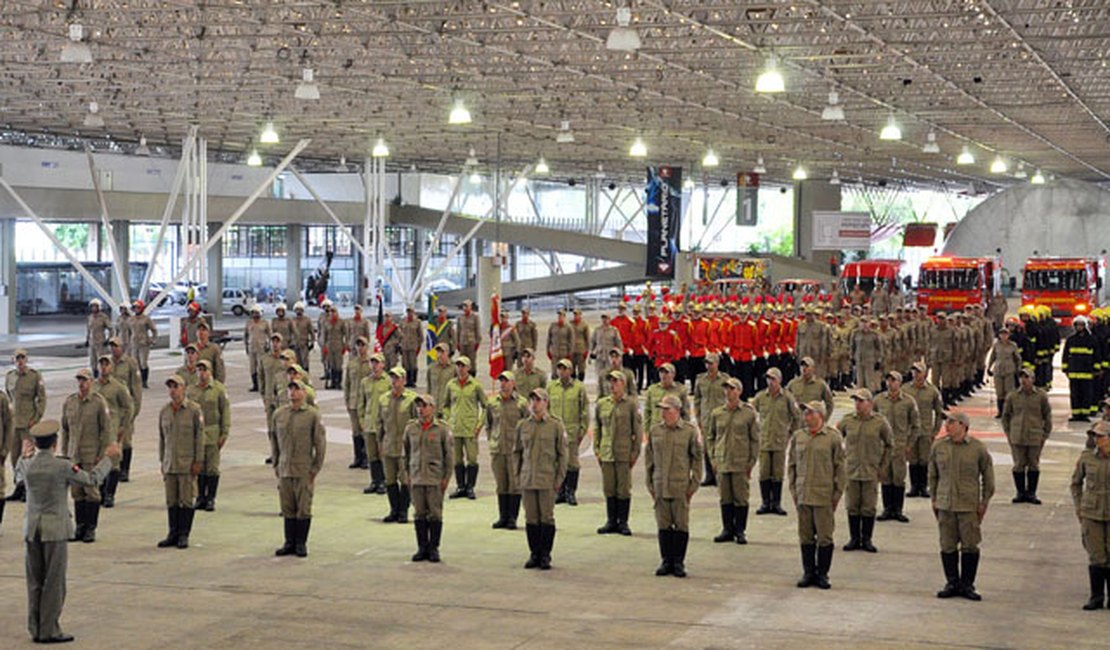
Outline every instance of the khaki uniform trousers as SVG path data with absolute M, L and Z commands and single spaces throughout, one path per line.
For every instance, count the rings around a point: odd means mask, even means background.
M 357 409 L 347 409 L 348 414 L 351 426 L 352 439 L 359 437 L 364 437 L 361 429 L 361 425 Z
M 220 449 L 218 444 L 205 444 L 202 461 L 201 474 L 212 476 L 218 476 L 220 473 Z
M 267 353 L 264 352 L 260 353 L 248 352 L 249 367 L 252 375 L 258 375 L 263 373 L 264 371 L 262 367 L 262 360 Z
M 508 454 L 498 453 L 491 456 L 491 468 L 495 479 L 496 487 L 496 493 L 500 495 L 509 494 L 519 494 L 520 491 L 515 484 L 515 477 L 512 471 L 511 466 L 512 456 Z
M 306 519 L 312 517 L 312 504 L 314 488 L 309 478 L 292 478 L 279 478 L 278 485 L 281 513 L 284 518 L 297 519 Z
M 1022 473 L 1027 470 L 1031 470 L 1035 471 L 1039 469 L 1039 463 L 1042 447 L 1042 445 L 1018 445 L 1010 444 L 1013 460 L 1013 466 L 1012 471 L 1015 473 Z
M 71 485 L 70 489 L 71 495 L 74 501 L 99 502 L 101 498 L 100 490 L 98 485 L 91 485 L 87 486 L 77 485 Z M 92 472 L 95 467 L 96 463 L 79 463 L 78 466 L 87 472 Z
M 749 501 L 749 479 L 746 473 L 740 472 L 717 473 L 717 481 L 720 500 L 720 504 L 725 505 L 731 504 L 742 507 L 747 506 Z
M 382 457 L 386 485 L 396 485 L 400 482 L 401 476 L 404 470 L 404 461 L 403 457 L 397 456 L 387 456 Z
M 29 428 L 15 428 L 13 437 L 11 441 L 9 449 L 7 451 L 9 460 L 13 470 L 22 456 L 22 446 L 24 440 L 30 440 Z M 3 467 L 0 467 L 1 472 Z
M 997 401 L 1002 401 L 1013 390 L 1017 389 L 1017 377 L 1015 373 L 1001 374 L 995 373 L 994 378 L 994 384 Z
M 1089 565 L 1105 567 L 1110 567 L 1110 521 L 1105 521 L 1083 518 L 1081 522 L 1082 539 L 1084 547 L 1087 551 L 1089 556 Z
M 408 350 L 402 349 L 402 363 L 403 367 L 410 376 L 418 372 L 418 367 L 419 349 L 413 350 Z
M 373 431 L 364 431 L 362 435 L 365 441 L 366 450 L 368 461 L 372 462 L 381 460 L 381 456 L 378 433 Z
M 149 363 L 150 345 L 144 345 L 142 346 L 136 346 L 134 350 L 134 354 L 140 369 L 149 369 Z
M 910 454 L 910 464 L 915 465 L 927 465 L 932 445 L 934 440 L 931 436 L 921 435 L 912 437 L 908 447 Z
M 568 455 L 567 464 L 568 470 L 580 470 L 580 449 L 581 443 L 585 436 L 584 432 L 580 435 L 575 434 L 568 431 L 568 435 L 567 439 L 568 445 Z
M 163 479 L 167 507 L 193 508 L 197 493 L 196 478 L 189 473 L 181 474 L 175 473 L 173 474 L 164 474 Z
M 685 498 L 656 498 L 654 502 L 654 512 L 659 530 L 676 530 L 684 533 L 689 531 L 689 504 Z
M 946 553 L 953 553 L 959 551 L 966 553 L 977 553 L 981 538 L 980 521 L 976 512 L 957 512 L 946 510 L 939 510 L 937 514 L 941 552 Z
M 797 504 L 799 540 L 801 544 L 816 544 L 820 546 L 827 546 L 832 545 L 835 526 L 834 512 L 832 506 L 817 506 Z
M 414 509 L 414 518 L 432 521 L 443 521 L 443 491 L 437 486 L 413 485 L 410 490 Z
M 845 506 L 849 516 L 875 517 L 877 513 L 877 481 L 851 479 L 847 483 L 845 493 Z
M 475 466 L 479 465 L 478 456 L 478 441 L 477 437 L 469 437 L 465 438 L 456 436 L 454 439 L 454 457 L 456 466 L 460 465 Z M 465 463 L 463 461 L 465 454 Z
M 772 450 L 770 451 L 761 451 L 759 456 L 760 476 L 760 480 L 768 480 L 783 481 L 785 474 L 785 450 Z
M 555 503 L 555 491 L 551 489 L 536 490 L 532 489 L 524 489 L 522 493 L 522 499 L 525 515 L 526 524 L 531 525 L 543 524 L 550 525 L 555 525 L 554 509 Z
M 879 474 L 880 482 L 885 485 L 890 485 L 904 487 L 907 473 L 907 464 L 905 460 L 905 448 L 895 445 L 895 449 L 892 452 L 891 457 L 880 469 Z
M 608 498 L 613 497 L 620 499 L 629 499 L 631 495 L 631 468 L 627 461 L 614 462 L 606 461 L 600 461 L 603 484 L 603 495 Z

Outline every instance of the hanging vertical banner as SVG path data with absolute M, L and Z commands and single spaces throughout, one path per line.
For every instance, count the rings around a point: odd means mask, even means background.
M 760 181 L 759 174 L 748 172 L 739 172 L 736 179 L 737 189 L 736 226 L 756 226 L 758 221 L 758 192 Z
M 682 171 L 681 167 L 648 167 L 645 209 L 647 222 L 647 249 L 646 272 L 647 277 L 674 278 L 676 261 L 679 247 L 681 205 Z

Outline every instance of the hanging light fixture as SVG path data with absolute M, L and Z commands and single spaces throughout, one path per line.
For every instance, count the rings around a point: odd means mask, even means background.
M 1030 179 L 1030 183 L 1034 185 L 1044 185 L 1046 181 L 1045 177 L 1039 168 Z
M 641 40 L 637 31 L 630 27 L 631 21 L 631 9 L 627 7 L 619 7 L 616 13 L 617 26 L 611 29 L 606 41 L 606 48 L 615 51 L 637 51 L 641 46 Z
M 320 94 L 318 86 L 314 81 L 314 71 L 310 68 L 304 68 L 302 71 L 302 80 L 298 85 L 295 91 L 295 98 L 301 100 L 311 101 L 320 99 Z
M 373 146 L 371 154 L 373 158 L 384 158 L 390 156 L 390 151 L 383 138 L 379 136 Z
M 800 163 L 794 170 L 792 176 L 793 180 L 800 181 L 808 179 L 808 174 L 804 167 Z
M 85 116 L 84 121 L 84 126 L 92 128 L 100 128 L 106 126 L 103 117 L 99 115 L 99 107 L 97 101 L 91 101 L 88 106 L 88 112 Z
M 975 163 L 975 158 L 968 147 L 966 145 L 956 159 L 956 164 L 962 166 L 971 165 Z
M 534 169 L 534 173 L 541 175 L 547 175 L 550 171 L 549 167 L 544 157 L 541 155 Z
M 146 137 L 141 135 L 139 143 L 134 152 L 135 155 L 142 156 L 150 156 L 151 152 L 148 146 Z
M 263 144 L 276 144 L 281 141 L 272 121 L 267 121 L 259 137 L 259 142 Z
M 565 120 L 561 122 L 560 128 L 556 135 L 556 142 L 561 144 L 572 143 L 575 141 L 574 135 L 570 128 L 570 122 Z
M 464 103 L 462 99 L 457 98 L 455 101 L 449 116 L 449 124 L 454 125 L 470 124 L 472 120 L 471 115 Z
M 833 169 L 832 173 L 828 182 L 831 185 L 837 186 L 841 184 L 841 180 L 836 169 Z
M 922 150 L 924 153 L 935 154 L 940 153 L 940 148 L 936 141 L 936 135 L 934 131 L 930 131 L 927 135 L 925 144 L 923 145 Z
M 828 98 L 828 105 L 823 109 L 822 116 L 822 120 L 829 121 L 845 121 L 845 114 L 843 108 L 839 103 L 838 93 L 835 91 L 830 91 Z
M 1005 159 L 1000 156 L 996 156 L 991 165 L 990 171 L 995 174 L 1002 174 L 1006 173 L 1008 169 L 1008 165 Z
M 757 79 L 755 91 L 762 93 L 780 93 L 785 91 L 785 87 L 784 80 L 778 68 L 778 61 L 776 56 L 773 54 L 768 57 L 764 70 Z
M 631 146 L 629 152 L 629 156 L 636 158 L 643 158 L 647 156 L 647 149 L 645 144 L 640 137 L 637 137 L 633 144 Z
M 93 62 L 91 50 L 87 44 L 83 41 L 84 37 L 84 30 L 81 24 L 74 23 L 69 25 L 68 30 L 68 34 L 69 42 L 65 43 L 62 48 L 60 54 L 60 62 L 67 63 L 85 64 Z
M 756 174 L 766 174 L 767 172 L 766 168 L 764 164 L 764 159 L 760 154 L 757 158 L 756 163 L 752 171 Z
M 719 165 L 719 161 L 718 157 L 712 148 L 707 150 L 707 151 L 702 160 L 702 166 L 706 168 L 714 168 Z
M 257 150 L 258 149 L 252 149 L 246 161 L 246 164 L 251 167 L 258 167 L 262 166 L 262 159 Z
M 1019 163 L 1013 176 L 1018 179 L 1024 179 L 1028 176 L 1025 167 L 1024 162 L 1019 162 Z
M 683 187 L 684 191 L 690 191 L 695 189 L 695 183 L 692 178 L 687 177 L 683 182 Z
M 476 155 L 475 148 L 471 147 L 468 153 L 468 157 L 464 164 L 469 167 L 474 167 L 478 165 L 479 161 Z
M 897 141 L 902 139 L 902 132 L 893 114 L 891 114 L 886 124 L 882 129 L 879 136 L 881 140 L 888 141 Z
M 473 171 L 469 177 L 469 182 L 472 184 L 477 185 L 481 184 L 482 180 L 480 175 L 477 171 Z

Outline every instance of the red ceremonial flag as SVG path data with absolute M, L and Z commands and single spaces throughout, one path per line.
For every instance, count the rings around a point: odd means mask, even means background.
M 491 312 L 490 347 L 489 360 L 490 376 L 495 379 L 504 371 L 505 363 L 501 342 L 501 328 L 500 317 L 499 296 L 495 294 L 491 297 Z

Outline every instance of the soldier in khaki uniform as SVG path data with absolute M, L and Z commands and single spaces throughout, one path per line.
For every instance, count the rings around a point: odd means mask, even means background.
M 601 469 L 603 494 L 606 499 L 607 522 L 596 531 L 600 534 L 618 533 L 627 536 L 632 534 L 628 525 L 631 497 L 631 471 L 639 456 L 643 434 L 643 424 L 637 401 L 625 393 L 625 377 L 623 373 L 612 371 L 608 377 L 611 393 L 597 401 L 594 413 L 593 448 Z
M 769 368 L 765 374 L 766 388 L 757 393 L 752 403 L 760 417 L 761 434 L 759 459 L 760 473 L 761 506 L 756 511 L 757 515 L 770 514 L 787 515 L 780 505 L 785 474 L 786 451 L 791 435 L 802 426 L 802 414 L 794 397 L 782 388 L 782 374 L 778 368 Z
M 354 306 L 354 313 L 352 318 L 346 321 L 346 325 L 347 345 L 349 351 L 355 350 L 357 339 L 364 336 L 368 342 L 371 340 L 371 330 L 369 321 L 363 317 L 363 305 L 356 303 Z
M 278 488 L 284 525 L 285 544 L 274 552 L 278 556 L 295 555 L 302 558 L 307 556 L 307 541 L 310 529 L 315 478 L 323 467 L 326 450 L 326 433 L 319 410 L 306 403 L 305 383 L 295 380 L 287 383 L 289 403 L 280 407 L 275 413 L 270 439 L 275 475 L 278 479 Z
M 130 343 L 131 347 L 129 353 L 134 356 L 139 365 L 143 388 L 148 388 L 149 370 L 148 360 L 150 351 L 158 336 L 158 331 L 150 316 L 145 310 L 145 303 L 141 300 L 136 300 L 133 304 L 133 315 L 130 321 L 131 331 Z
M 158 542 L 158 548 L 174 547 L 181 549 L 187 548 L 195 513 L 194 502 L 196 495 L 196 477 L 200 472 L 204 455 L 204 417 L 200 405 L 186 398 L 186 383 L 179 375 L 171 375 L 165 383 L 170 401 L 159 412 L 159 458 L 166 500 L 168 521 L 168 533 L 166 538 Z
M 91 471 L 104 456 L 108 446 L 115 441 L 115 433 L 112 429 L 108 406 L 103 397 L 93 390 L 93 373 L 87 368 L 81 368 L 76 373 L 78 391 L 68 396 L 64 404 L 61 425 L 61 441 L 64 455 L 84 470 Z M 89 543 L 94 542 L 99 517 L 100 501 L 99 485 L 71 485 L 77 527 L 73 539 Z
M 295 337 L 295 331 L 292 319 L 288 318 L 286 306 L 284 303 L 280 303 L 275 306 L 275 316 L 271 321 L 271 334 L 281 334 L 285 343 L 291 350 Z
M 581 381 L 585 381 L 585 373 L 590 347 L 590 327 L 583 318 L 581 309 L 575 307 L 570 325 L 571 333 L 571 349 L 569 357 L 574 364 L 575 376 Z
M 181 377 L 185 381 L 187 386 L 195 384 L 197 380 L 196 373 L 196 365 L 199 360 L 199 351 L 195 343 L 190 343 L 185 346 L 185 360 L 182 366 L 177 369 L 175 374 Z
M 95 375 L 97 371 L 97 361 L 106 351 L 106 340 L 112 336 L 113 330 L 110 315 L 101 309 L 102 304 L 99 299 L 93 298 L 89 303 L 89 315 L 87 319 L 87 328 L 85 345 L 89 350 L 89 366 Z
M 700 429 L 704 432 L 705 453 L 711 460 L 711 468 L 716 471 L 723 531 L 712 540 L 718 543 L 734 541 L 738 544 L 746 544 L 746 527 L 749 510 L 749 485 L 751 474 L 759 456 L 760 433 L 759 416 L 752 405 L 742 402 L 742 383 L 738 378 L 729 377 L 725 382 L 725 403 L 702 416 L 699 408 Z
M 499 340 L 501 345 L 505 368 L 513 369 L 518 363 L 521 349 L 519 336 L 509 318 L 509 314 L 507 310 L 502 309 L 499 315 L 500 321 L 500 331 Z
M 262 370 L 261 361 L 266 352 L 271 332 L 270 323 L 262 319 L 262 308 L 256 304 L 251 309 L 251 315 L 244 327 L 244 346 L 248 356 L 248 363 L 252 381 L 250 392 L 259 392 L 259 376 Z
M 93 390 L 103 397 L 109 409 L 112 442 L 122 443 L 127 431 L 131 426 L 134 418 L 134 401 L 131 396 L 129 388 L 113 376 L 114 367 L 111 355 L 105 354 L 98 361 L 98 378 L 93 384 Z M 113 469 L 101 487 L 101 505 L 106 508 L 113 508 L 116 492 L 120 478 L 120 470 L 117 462 L 113 460 Z
M 940 389 L 945 407 L 954 404 L 957 396 L 957 387 L 954 383 L 956 379 L 953 371 L 956 354 L 956 333 L 952 325 L 954 320 L 942 314 L 938 314 L 936 325 L 932 330 L 929 337 L 929 347 L 926 355 L 928 364 L 931 369 L 932 383 Z
M 231 423 L 231 412 L 225 384 L 214 378 L 209 360 L 201 360 L 198 364 L 198 384 L 187 388 L 185 397 L 200 406 L 204 419 L 204 427 L 203 454 L 200 460 L 201 468 L 197 478 L 197 496 L 194 506 L 196 510 L 214 511 L 220 476 L 220 453 L 229 436 Z
M 688 393 L 684 384 L 676 381 L 676 367 L 670 363 L 664 363 L 659 369 L 660 380 L 656 383 L 649 386 L 646 392 L 644 411 L 644 428 L 646 432 L 659 421 L 658 405 L 664 396 L 672 395 L 680 400 L 682 419 L 690 421 L 692 411 Z
M 623 357 L 624 347 L 619 330 L 610 323 L 610 319 L 608 313 L 601 313 L 602 324 L 591 333 L 590 358 L 594 360 L 599 392 L 608 389 L 605 377 L 609 370 L 620 370 L 623 366 Z M 620 351 L 615 365 L 611 360 L 610 352 L 613 348 Z M 630 387 L 635 385 L 634 381 L 626 385 Z
M 385 523 L 408 523 L 408 510 L 410 503 L 410 494 L 406 483 L 402 480 L 404 471 L 403 458 L 403 432 L 409 421 L 418 417 L 415 401 L 418 396 L 415 392 L 406 388 L 407 373 L 403 367 L 393 367 L 389 371 L 391 391 L 381 397 L 378 409 L 379 421 L 378 430 L 381 434 L 381 453 L 384 469 L 386 489 L 390 504 L 390 513 L 381 520 Z
M 315 343 L 316 329 L 311 319 L 305 313 L 305 305 L 299 301 L 294 304 L 294 316 L 291 320 L 292 337 L 286 339 L 290 348 L 296 352 L 298 364 L 307 370 L 309 369 L 309 353 Z M 274 331 L 278 331 L 275 325 Z
M 516 392 L 515 376 L 512 371 L 505 370 L 498 377 L 499 390 L 488 402 L 485 411 L 485 426 L 491 459 L 491 469 L 495 479 L 499 516 L 492 525 L 493 529 L 515 530 L 521 499 L 520 487 L 515 483 L 513 436 L 518 422 L 528 417 L 529 402 Z
M 567 435 L 561 421 L 548 412 L 548 393 L 542 388 L 536 388 L 529 393 L 530 415 L 525 408 L 525 417 L 518 422 L 511 436 L 513 482 L 521 493 L 524 503 L 526 527 L 530 556 L 523 568 L 551 569 L 551 553 L 556 532 L 554 509 L 555 491 L 564 483 L 567 466 Z M 506 439 L 501 442 L 507 445 L 510 440 Z
M 419 415 L 419 419 L 410 420 L 404 431 L 404 453 L 407 484 L 411 493 L 414 507 L 414 527 L 419 550 L 412 557 L 412 562 L 427 561 L 440 562 L 439 548 L 443 522 L 443 497 L 449 482 L 449 467 L 454 466 L 454 446 L 452 433 L 446 422 L 436 418 L 436 402 L 432 394 L 425 394 L 416 398 L 415 402 Z
M 418 361 L 425 334 L 425 326 L 416 315 L 413 306 L 407 306 L 405 318 L 400 325 L 402 365 L 406 373 L 406 387 L 415 388 L 418 378 Z
M 328 307 L 320 328 L 319 336 L 321 341 L 321 354 L 326 377 L 325 389 L 340 389 L 342 382 L 342 372 L 343 360 L 347 346 L 348 338 L 346 321 L 340 317 L 338 309 L 334 308 L 330 303 L 326 303 Z
M 523 395 L 530 395 L 532 390 L 536 388 L 547 388 L 548 374 L 535 366 L 535 350 L 531 347 L 524 347 L 521 351 L 518 366 L 515 372 L 517 390 Z
M 798 514 L 798 526 L 804 575 L 796 585 L 801 588 L 816 586 L 821 589 L 830 589 L 828 576 L 833 554 L 833 534 L 835 526 L 835 511 L 845 488 L 846 474 L 842 437 L 837 430 L 825 424 L 825 407 L 822 402 L 814 401 L 804 405 L 805 427 L 793 432 L 788 449 L 788 480 Z
M 486 394 L 476 378 L 471 377 L 472 361 L 468 356 L 460 356 L 455 359 L 456 377 L 449 381 L 446 388 L 446 397 L 443 409 L 454 438 L 455 473 L 457 489 L 448 497 L 452 499 L 465 497 L 472 500 L 477 497 L 474 490 L 479 471 L 478 458 L 478 437 L 484 422 L 483 412 L 488 407 Z
M 573 364 L 569 359 L 563 358 L 556 363 L 557 379 L 547 386 L 549 398 L 548 411 L 561 420 L 567 433 L 568 453 L 568 467 L 565 479 L 556 497 L 555 504 L 566 503 L 572 506 L 577 506 L 576 493 L 579 479 L 580 467 L 579 450 L 589 425 L 588 398 L 584 384 L 573 377 Z
M 13 411 L 14 435 L 6 449 L 12 466 L 14 470 L 21 454 L 23 442 L 30 439 L 29 429 L 42 419 L 46 409 L 46 394 L 44 382 L 40 373 L 27 365 L 28 355 L 25 349 L 19 348 L 14 354 L 15 367 L 7 372 L 5 379 L 5 391 L 12 405 Z M 13 471 L 14 492 L 4 500 L 9 501 L 25 501 L 25 487 L 22 477 Z
M 898 371 L 887 372 L 885 379 L 887 390 L 875 397 L 874 404 L 876 410 L 885 417 L 891 427 L 893 439 L 893 452 L 888 456 L 886 464 L 881 468 L 880 475 L 883 498 L 883 511 L 877 520 L 882 521 L 892 520 L 907 524 L 909 520 L 904 514 L 905 482 L 911 441 L 920 434 L 920 418 L 916 401 L 902 391 L 902 373 Z
M 911 489 L 905 496 L 929 498 L 928 485 L 928 459 L 932 445 L 944 421 L 943 401 L 939 389 L 927 381 L 927 367 L 923 361 L 915 361 L 911 367 L 912 380 L 909 385 L 903 386 L 902 390 L 915 401 L 918 407 L 919 425 L 916 435 L 912 436 L 909 443 L 909 472 Z
M 372 374 L 369 352 L 369 339 L 365 336 L 359 336 L 355 341 L 353 349 L 354 353 L 348 355 L 343 377 L 342 386 L 345 404 L 351 426 L 353 450 L 353 459 L 348 468 L 353 469 L 369 469 L 369 463 L 367 455 L 365 435 L 358 412 L 360 396 L 359 390 L 363 379 Z
M 564 309 L 558 309 L 556 316 L 556 321 L 550 325 L 547 334 L 547 356 L 553 363 L 563 359 L 571 359 L 574 336 L 572 328 L 566 321 L 566 313 Z M 556 371 L 553 367 L 552 379 L 556 377 Z
M 108 341 L 112 359 L 112 376 L 128 388 L 133 402 L 131 422 L 121 423 L 120 442 L 123 449 L 122 458 L 115 469 L 119 471 L 118 482 L 128 482 L 132 456 L 132 442 L 134 430 L 134 423 L 141 411 L 143 394 L 143 388 L 142 375 L 137 361 L 131 356 L 125 353 L 125 346 L 120 339 L 114 337 Z
M 647 487 L 653 499 L 661 561 L 655 572 L 657 576 L 673 575 L 680 578 L 687 576 L 684 563 L 689 539 L 689 503 L 700 484 L 704 452 L 697 429 L 689 422 L 681 419 L 682 402 L 675 395 L 666 395 L 659 401 L 660 421 L 648 432 L 645 450 L 645 471 Z
M 1105 603 L 1106 585 L 1110 580 L 1110 499 L 1106 498 L 1110 490 L 1110 422 L 1100 419 L 1090 432 L 1094 439 L 1094 449 L 1086 449 L 1081 453 L 1071 479 L 1071 492 L 1076 514 L 1080 524 L 1083 545 L 1088 554 L 1088 568 L 1091 596 L 1083 608 L 1088 611 L 1102 609 Z
M 815 362 L 816 377 L 825 377 L 827 368 L 823 361 L 831 356 L 831 340 L 829 327 L 817 319 L 817 309 L 811 305 L 805 307 L 805 320 L 798 325 L 796 333 L 796 355 L 800 358 L 809 358 Z
M 610 370 L 619 370 L 624 373 L 626 377 L 626 391 L 628 395 L 636 397 L 638 393 L 636 383 L 635 373 L 629 368 L 623 366 L 623 361 L 624 353 L 622 348 L 613 348 L 608 352 Z M 609 385 L 606 378 L 607 372 L 606 375 L 599 375 L 599 397 L 608 394 Z
M 272 417 L 277 407 L 281 405 L 282 396 L 286 391 L 285 387 L 288 383 L 285 373 L 285 364 L 282 358 L 285 338 L 280 332 L 274 331 L 270 337 L 270 352 L 262 358 L 260 380 L 260 394 L 266 413 L 268 431 L 272 426 Z M 272 463 L 272 458 L 267 456 L 266 464 Z
M 381 396 L 390 391 L 390 382 L 385 373 L 385 358 L 379 351 L 369 356 L 370 366 L 370 374 L 362 379 L 358 390 L 359 394 L 358 411 L 361 427 L 364 436 L 366 452 L 369 463 L 370 484 L 362 490 L 364 494 L 387 494 L 383 465 L 380 449 L 380 433 L 377 428 L 380 422 L 378 410 Z
M 451 379 L 455 377 L 456 372 L 450 360 L 450 345 L 444 342 L 440 342 L 434 347 L 435 362 L 428 365 L 426 372 L 426 392 L 434 396 L 440 405 L 445 404 L 447 386 Z M 436 417 L 443 417 L 442 409 Z
M 995 418 L 1001 419 L 1006 396 L 1017 387 L 1017 375 L 1022 366 L 1021 354 L 1016 344 L 1011 341 L 1009 328 L 1002 328 L 998 334 L 998 338 L 991 347 L 986 371 L 993 379 L 995 390 L 997 410 Z
M 877 552 L 872 540 L 876 514 L 877 485 L 884 468 L 888 466 L 891 453 L 897 453 L 890 424 L 882 414 L 874 411 L 874 402 L 869 390 L 861 388 L 853 391 L 854 412 L 844 416 L 836 426 L 844 440 L 846 473 L 845 504 L 848 515 L 850 542 L 843 547 L 844 551 L 864 550 L 871 553 Z
M 881 335 L 874 330 L 870 319 L 864 319 L 862 327 L 854 333 L 852 343 L 853 357 L 856 373 L 856 386 L 867 388 L 873 392 L 879 390 L 883 355 L 883 341 Z
M 209 360 L 213 378 L 222 383 L 226 382 L 226 371 L 221 348 L 210 341 L 210 330 L 207 322 L 202 320 L 198 323 L 197 330 L 197 346 L 198 360 Z
M 816 400 L 821 401 L 825 404 L 827 413 L 831 416 L 834 408 L 834 396 L 829 386 L 820 376 L 817 371 L 817 364 L 813 358 L 807 356 L 798 361 L 801 372 L 799 376 L 789 382 L 786 388 L 798 403 L 804 403 Z
M 455 347 L 461 356 L 467 357 L 474 365 L 477 361 L 477 352 L 482 340 L 480 320 L 478 314 L 473 312 L 473 303 L 468 300 L 463 302 L 463 312 L 456 318 L 455 335 Z M 453 430 L 453 435 L 458 437 L 459 431 Z
M 1052 415 L 1047 393 L 1034 386 L 1033 371 L 1023 368 L 1019 373 L 1019 386 L 1006 397 L 1003 408 L 1002 425 L 1010 446 L 1013 459 L 1012 473 L 1016 491 L 1012 503 L 1042 504 L 1036 494 L 1039 481 L 1039 462 L 1042 449 L 1052 431 Z
M 992 459 L 984 444 L 968 435 L 969 419 L 965 413 L 951 413 L 946 420 L 946 437 L 938 438 L 931 451 L 928 476 L 933 510 L 938 522 L 942 563 L 946 579 L 946 587 L 936 594 L 939 599 L 961 595 L 970 600 L 982 600 L 974 585 L 980 558 L 981 524 L 995 489 Z
M 14 415 L 9 398 L 6 393 L 0 392 L 0 495 L 6 489 L 4 463 L 9 449 L 13 446 L 12 440 L 16 438 L 14 423 Z M 0 523 L 2 523 L 6 500 L 0 500 Z M 22 446 L 18 456 L 22 456 L 23 451 Z
M 519 339 L 521 348 L 533 350 L 533 356 L 535 351 L 538 347 L 538 329 L 535 322 L 530 317 L 530 309 L 526 307 L 521 310 L 521 317 L 515 326 Z M 517 361 L 519 366 L 523 366 L 523 358 Z
M 720 371 L 720 354 L 716 352 L 708 352 L 704 359 L 706 371 L 697 375 L 694 382 L 694 411 L 696 415 L 699 431 L 705 432 L 708 424 L 708 416 L 717 408 L 726 402 L 726 386 L 729 376 Z M 712 463 L 711 450 L 707 445 L 706 449 L 703 486 L 713 486 L 717 485 Z M 635 385 L 635 379 L 632 371 L 626 368 L 626 373 L 631 376 L 630 383 Z

